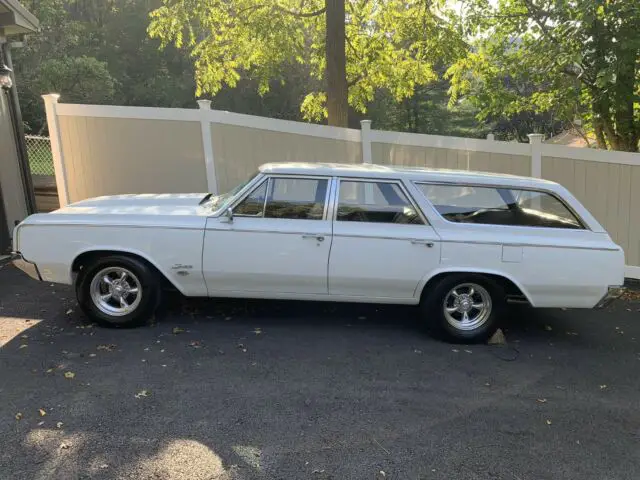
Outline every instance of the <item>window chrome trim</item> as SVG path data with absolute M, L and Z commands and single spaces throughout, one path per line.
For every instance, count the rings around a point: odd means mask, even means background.
M 339 182 L 339 178 L 334 176 L 331 180 L 330 192 L 329 201 L 327 205 L 327 219 L 333 224 L 336 219 L 335 214 L 337 206 L 339 190 L 338 189 Z
M 232 208 L 232 210 L 240 204 L 258 188 L 260 188 L 264 182 L 267 182 L 267 188 L 265 194 L 265 198 L 262 212 L 262 216 L 246 215 L 239 214 L 238 217 L 249 218 L 266 218 L 264 215 L 266 208 L 267 201 L 269 197 L 269 190 L 273 179 L 277 179 L 312 180 L 327 180 L 327 190 L 325 193 L 323 215 L 321 221 L 326 221 L 328 216 L 328 203 L 331 184 L 333 177 L 329 176 L 315 175 L 274 174 L 267 174 L 261 173 L 262 177 L 259 183 L 248 191 L 244 189 L 238 195 L 229 205 L 227 208 Z M 300 220 L 298 219 L 291 219 L 285 218 L 285 220 Z M 223 212 L 219 212 L 216 217 L 220 216 Z M 305 220 L 311 220 L 318 221 L 313 219 L 302 219 Z M 277 217 L 271 218 L 269 219 L 278 219 Z M 256 182 L 251 182 L 252 186 Z
M 423 181 L 419 180 L 410 182 L 417 188 L 434 211 L 441 219 L 450 224 L 459 225 L 487 225 L 495 227 L 520 228 L 540 228 L 553 230 L 592 231 L 592 230 L 580 215 L 563 199 L 555 192 L 549 189 L 537 187 L 491 184 L 461 182 L 443 181 Z M 467 187 L 488 188 L 500 189 L 529 191 L 548 194 L 557 200 L 573 215 L 580 225 L 581 228 L 548 227 L 529 225 L 506 225 L 487 223 L 476 223 L 454 222 L 442 216 L 433 203 L 421 189 L 419 185 L 437 185 Z
M 333 206 L 332 217 L 332 221 L 337 222 L 337 211 L 339 203 L 340 183 L 343 181 L 348 182 L 379 183 L 396 184 L 404 194 L 409 202 L 413 207 L 417 214 L 422 219 L 423 224 L 419 225 L 413 224 L 403 224 L 405 225 L 428 226 L 432 226 L 424 213 L 410 193 L 406 188 L 401 179 L 388 179 L 364 177 L 336 177 L 336 182 L 335 201 Z M 350 222 L 353 223 L 381 224 L 388 225 L 396 225 L 395 223 L 379 222 Z

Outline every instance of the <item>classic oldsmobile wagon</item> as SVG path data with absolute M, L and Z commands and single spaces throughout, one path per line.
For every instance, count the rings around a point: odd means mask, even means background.
M 437 332 L 454 341 L 484 341 L 498 326 L 507 301 L 527 302 L 534 307 L 595 307 L 618 295 L 624 280 L 624 253 L 591 214 L 563 186 L 544 180 L 495 174 L 365 165 L 286 163 L 264 165 L 245 183 L 224 195 L 186 194 L 119 195 L 85 200 L 50 213 L 30 216 L 14 230 L 15 263 L 36 279 L 75 285 L 79 302 L 84 311 L 99 323 L 137 324 L 154 313 L 164 286 L 171 285 L 187 296 L 244 297 L 409 304 L 419 304 L 426 320 Z

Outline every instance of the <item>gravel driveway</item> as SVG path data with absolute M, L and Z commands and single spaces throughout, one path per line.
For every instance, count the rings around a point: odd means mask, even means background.
M 70 288 L 35 282 L 8 265 L 0 268 L 0 479 L 476 479 L 639 479 L 640 471 L 640 302 L 624 301 L 605 311 L 514 310 L 507 329 L 508 346 L 455 346 L 432 340 L 419 329 L 413 308 L 307 303 L 184 300 L 173 295 L 154 325 L 132 330 L 104 329 L 87 324 L 78 311 Z

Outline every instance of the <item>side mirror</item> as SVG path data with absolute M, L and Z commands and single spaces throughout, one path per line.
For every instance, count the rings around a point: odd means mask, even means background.
M 225 218 L 224 223 L 232 223 L 233 221 L 233 212 L 232 208 L 227 208 L 225 212 Z

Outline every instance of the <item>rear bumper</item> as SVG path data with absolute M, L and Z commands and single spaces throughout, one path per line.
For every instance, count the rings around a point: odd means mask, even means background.
M 607 292 L 594 308 L 598 309 L 606 307 L 608 305 L 616 299 L 620 297 L 625 291 L 625 287 L 621 286 L 609 286 Z
M 24 259 L 24 258 L 20 252 L 13 252 L 11 256 L 12 261 L 14 265 L 25 273 L 32 278 L 41 281 L 42 279 L 36 265 Z

